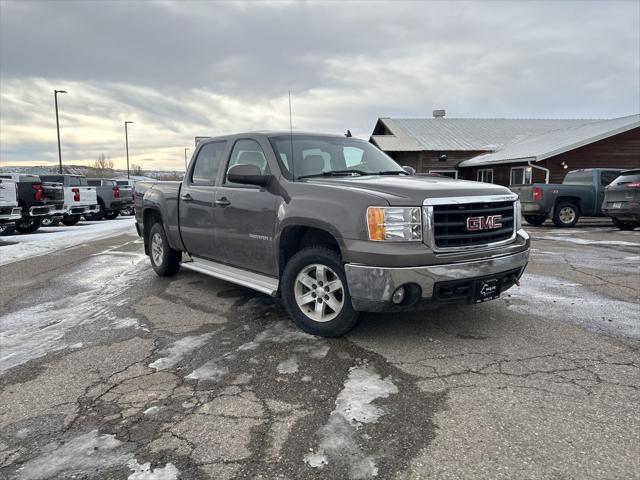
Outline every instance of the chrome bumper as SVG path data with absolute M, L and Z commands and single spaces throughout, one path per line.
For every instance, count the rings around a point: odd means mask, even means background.
M 22 211 L 21 207 L 14 207 L 12 208 L 3 209 L 0 213 L 0 221 L 4 222 L 8 222 L 22 219 Z
M 392 295 L 398 287 L 410 284 L 417 285 L 420 289 L 422 302 L 432 300 L 435 285 L 440 282 L 470 279 L 495 275 L 519 269 L 518 276 L 521 275 L 528 261 L 529 253 L 528 249 L 519 253 L 467 262 L 428 266 L 395 268 L 379 267 L 351 264 L 346 264 L 345 268 L 348 285 L 354 309 L 365 311 L 378 311 L 394 307 L 391 302 Z
M 54 210 L 54 206 L 50 205 L 36 205 L 38 206 L 33 206 L 29 208 L 29 216 L 47 216 L 51 215 Z
M 83 205 L 79 206 L 73 206 L 69 207 L 66 213 L 70 215 L 79 215 L 92 214 L 96 213 L 100 210 L 98 205 Z

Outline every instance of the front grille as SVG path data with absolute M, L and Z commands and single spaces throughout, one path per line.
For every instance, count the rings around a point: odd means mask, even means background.
M 510 239 L 514 233 L 514 201 L 500 201 L 498 202 L 482 202 L 459 204 L 433 205 L 433 222 L 435 247 L 442 249 L 479 246 Z M 467 227 L 467 218 L 472 217 L 486 217 L 492 215 L 502 215 L 500 228 L 469 231 Z

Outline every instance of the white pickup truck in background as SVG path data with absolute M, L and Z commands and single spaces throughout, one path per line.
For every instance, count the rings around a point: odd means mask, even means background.
M 16 220 L 20 220 L 22 216 L 21 209 L 18 205 L 18 199 L 16 183 L 11 180 L 4 179 L 0 179 L 0 229 L 4 230 L 7 226 L 12 227 Z
M 61 217 L 52 219 L 49 225 L 54 225 L 60 221 L 67 226 L 76 225 L 83 215 L 91 215 L 99 211 L 97 196 L 95 187 L 88 186 L 86 178 L 78 175 L 64 174 L 57 174 L 55 175 L 41 175 L 40 177 L 43 182 L 60 183 L 63 185 L 64 193 L 64 210 L 67 212 Z

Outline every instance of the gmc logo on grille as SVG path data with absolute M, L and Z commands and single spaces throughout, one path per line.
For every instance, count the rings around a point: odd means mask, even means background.
M 495 229 L 503 227 L 501 222 L 502 218 L 502 215 L 490 215 L 485 217 L 480 216 L 478 217 L 468 217 L 466 220 L 466 227 L 468 231 L 473 231 Z

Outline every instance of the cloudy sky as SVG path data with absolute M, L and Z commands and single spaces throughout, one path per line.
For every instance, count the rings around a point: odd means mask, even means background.
M 0 0 L 0 165 L 57 163 L 53 88 L 70 92 L 59 97 L 63 160 L 70 163 L 88 163 L 104 152 L 119 167 L 125 166 L 123 120 L 134 121 L 129 134 L 131 161 L 153 169 L 182 168 L 185 146 L 192 147 L 194 136 L 222 134 L 248 130 L 289 128 L 287 91 L 292 90 L 294 129 L 341 133 L 348 129 L 366 139 L 379 116 L 425 117 L 435 108 L 445 108 L 450 117 L 523 117 L 606 118 L 640 112 L 640 5 L 639 1 L 473 2 L 260 2 L 10 1 Z

